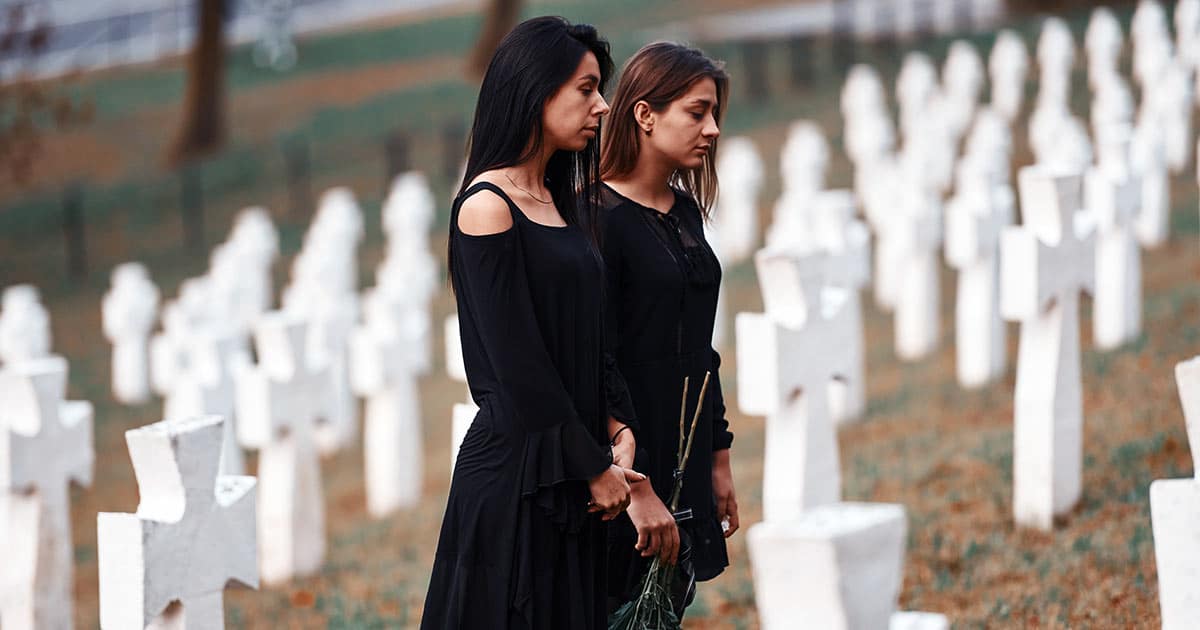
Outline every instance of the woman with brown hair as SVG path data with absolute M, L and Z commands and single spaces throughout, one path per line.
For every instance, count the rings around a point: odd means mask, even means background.
M 632 488 L 628 513 L 617 518 L 609 533 L 609 608 L 631 599 L 652 556 L 680 566 L 684 585 L 673 598 L 679 615 L 694 594 L 689 578 L 702 581 L 716 577 L 728 564 L 725 539 L 738 529 L 738 514 L 729 461 L 730 434 L 718 373 L 720 358 L 711 345 L 721 270 L 716 257 L 704 238 L 704 224 L 717 192 L 715 153 L 728 92 L 728 79 L 722 65 L 693 48 L 666 42 L 646 45 L 627 62 L 614 95 L 601 158 L 601 239 L 606 265 L 606 351 L 624 378 L 637 417 L 635 469 L 648 475 L 652 484 Z M 672 490 L 677 445 L 680 396 L 685 376 L 691 379 L 685 417 L 691 418 L 697 404 L 701 406 L 693 453 L 685 473 L 679 514 L 673 516 L 664 504 Z M 700 384 L 709 370 L 713 375 L 704 400 L 699 400 Z M 609 400 L 622 398 L 610 391 Z

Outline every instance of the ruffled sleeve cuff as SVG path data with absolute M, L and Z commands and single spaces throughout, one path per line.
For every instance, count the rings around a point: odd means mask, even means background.
M 604 472 L 613 463 L 611 450 L 601 446 L 582 424 L 575 422 L 564 422 L 558 425 L 526 435 L 519 479 L 522 497 L 533 501 L 553 522 L 569 531 L 578 531 L 587 516 L 586 504 L 590 495 L 586 483 L 565 483 L 573 481 L 587 481 Z

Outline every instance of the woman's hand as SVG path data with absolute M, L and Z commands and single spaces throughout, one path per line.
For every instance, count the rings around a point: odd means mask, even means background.
M 635 547 L 643 558 L 657 555 L 662 561 L 672 565 L 676 564 L 680 543 L 679 530 L 673 516 L 654 491 L 651 483 L 640 483 L 634 485 L 631 491 L 631 502 L 628 509 L 629 516 L 638 533 L 638 538 Z
M 640 473 L 614 464 L 588 482 L 592 497 L 592 501 L 588 507 L 588 512 L 604 512 L 603 520 L 607 521 L 614 518 L 627 508 L 630 502 L 630 484 L 645 481 L 646 477 Z
M 738 509 L 730 465 L 729 454 L 729 449 L 723 449 L 713 452 L 713 458 L 712 485 L 717 507 L 717 521 L 728 521 L 728 527 L 723 534 L 726 539 L 739 529 Z

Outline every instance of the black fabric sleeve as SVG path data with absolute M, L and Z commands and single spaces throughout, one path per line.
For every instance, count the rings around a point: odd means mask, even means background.
M 713 451 L 731 448 L 734 436 L 729 429 L 729 423 L 726 417 L 726 410 L 719 373 L 721 358 L 718 352 L 714 348 L 711 352 L 712 357 L 711 378 L 707 395 L 710 399 L 713 416 L 712 426 L 713 434 Z
M 522 493 L 531 495 L 539 488 L 570 480 L 589 480 L 611 466 L 611 452 L 583 422 L 563 384 L 563 380 L 551 360 L 536 322 L 516 225 L 504 232 L 475 237 L 454 229 L 456 265 L 460 268 L 457 287 L 460 303 L 470 309 L 482 350 L 500 386 L 500 393 L 513 413 L 514 430 L 525 434 L 525 450 L 522 475 Z
M 637 425 L 636 415 L 628 386 L 618 366 L 617 355 L 620 336 L 619 323 L 620 302 L 622 294 L 622 240 L 616 229 L 608 229 L 609 223 L 604 216 L 601 226 L 605 231 L 603 238 L 603 257 L 605 265 L 604 342 L 604 379 L 607 414 L 627 425 L 636 432 L 641 428 Z

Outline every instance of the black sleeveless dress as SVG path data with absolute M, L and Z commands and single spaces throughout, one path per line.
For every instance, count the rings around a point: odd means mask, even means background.
M 421 625 L 422 629 L 604 629 L 606 524 L 585 509 L 591 495 L 586 481 L 607 469 L 613 458 L 606 441 L 606 407 L 603 346 L 603 270 L 601 258 L 578 225 L 556 227 L 535 223 L 496 185 L 479 182 L 454 202 L 450 220 L 451 262 L 466 371 L 473 400 L 481 407 L 462 443 L 453 475 Z M 463 199 L 484 189 L 506 200 L 515 225 L 502 233 L 474 237 L 458 229 L 458 211 Z
M 605 335 L 609 362 L 616 360 L 614 375 L 623 375 L 638 421 L 635 429 L 638 451 L 635 469 L 648 475 L 658 496 L 666 503 L 672 491 L 672 475 L 676 461 L 680 396 L 685 375 L 690 378 L 686 417 L 689 422 L 696 407 L 705 371 L 712 373 L 698 422 L 694 447 L 685 472 L 680 508 L 692 510 L 693 517 L 680 525 L 691 542 L 691 561 L 697 581 L 711 580 L 728 566 L 727 546 L 717 517 L 712 485 L 712 451 L 731 448 L 732 440 L 719 376 L 720 356 L 711 346 L 721 273 L 720 263 L 704 238 L 703 219 L 696 201 L 678 190 L 668 214 L 645 207 L 604 186 L 602 190 L 601 231 L 606 270 L 607 318 Z M 626 513 L 609 523 L 609 595 L 627 602 L 650 562 L 633 549 L 637 533 Z

